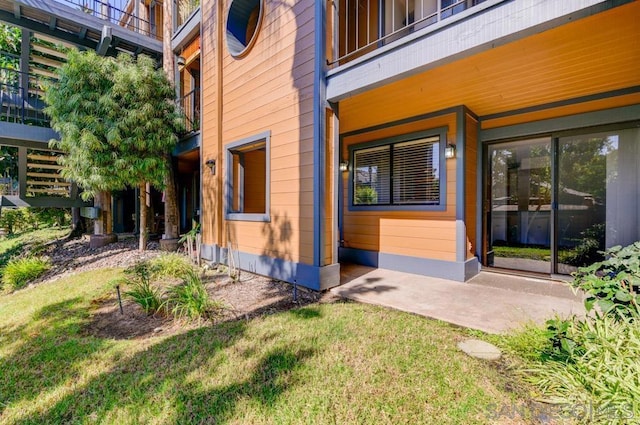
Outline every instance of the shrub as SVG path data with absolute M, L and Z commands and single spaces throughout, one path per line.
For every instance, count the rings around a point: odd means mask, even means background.
M 22 288 L 30 281 L 42 275 L 51 267 L 50 260 L 45 257 L 26 257 L 28 258 L 13 259 L 4 267 L 2 278 L 2 282 L 5 289 L 14 290 Z
M 215 303 L 210 300 L 200 277 L 195 270 L 192 269 L 184 275 L 184 282 L 169 289 L 168 294 L 167 305 L 176 319 L 188 319 L 192 320 L 206 318 L 221 308 L 219 303 Z
M 597 319 L 579 321 L 574 319 L 566 329 L 566 337 L 575 343 L 580 349 L 567 354 L 566 360 L 552 359 L 530 363 L 526 368 L 526 379 L 541 391 L 548 401 L 589 416 L 575 418 L 584 422 L 593 423 L 614 423 L 627 424 L 631 418 L 640 418 L 640 379 L 638 379 L 638 353 L 640 353 L 640 321 L 631 319 L 625 314 L 610 314 Z
M 125 296 L 137 304 L 149 315 L 157 313 L 161 309 L 163 304 L 160 290 L 152 286 L 152 284 L 147 280 L 137 280 L 129 283 L 132 288 L 124 293 Z
M 377 192 L 374 188 L 366 186 L 361 186 L 356 189 L 355 198 L 355 204 L 364 204 L 366 205 L 371 204 L 376 204 L 378 201 L 378 196 Z
M 184 276 L 188 273 L 194 270 L 194 269 L 188 258 L 178 253 L 166 253 L 149 261 L 149 271 L 152 277 L 156 279 L 165 277 L 180 278 Z
M 636 242 L 626 247 L 617 246 L 609 249 L 606 253 L 608 258 L 603 261 L 595 263 L 588 267 L 580 268 L 574 275 L 573 286 L 586 292 L 585 307 L 590 312 L 596 305 L 604 314 L 615 313 L 614 317 L 624 316 L 633 317 L 638 308 L 640 301 L 640 297 L 638 293 L 640 289 L 640 242 Z
M 148 261 L 141 261 L 125 271 L 125 277 L 122 281 L 132 288 L 124 292 L 125 297 L 131 300 L 137 304 L 148 314 L 155 314 L 161 309 L 163 304 L 160 290 L 154 287 L 151 283 L 151 276 L 152 274 L 150 265 Z

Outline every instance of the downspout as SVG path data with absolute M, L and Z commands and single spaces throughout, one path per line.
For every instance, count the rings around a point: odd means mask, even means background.
M 217 157 L 218 169 L 216 176 L 218 189 L 216 195 L 215 215 L 217 216 L 216 224 L 217 230 L 217 235 L 216 242 L 220 251 L 224 245 L 223 236 L 223 225 L 222 221 L 224 216 L 223 211 L 223 193 L 225 189 L 223 183 L 224 182 L 223 175 L 225 173 L 223 159 L 223 132 L 222 128 L 223 116 L 223 56 L 222 54 L 223 44 L 222 40 L 223 36 L 223 1 L 216 1 L 217 8 L 216 41 L 216 55 L 217 99 L 217 129 L 216 127 L 217 135 L 218 150 Z

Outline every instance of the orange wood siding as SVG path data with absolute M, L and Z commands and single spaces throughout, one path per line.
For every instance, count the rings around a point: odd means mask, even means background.
M 478 176 L 477 171 L 478 147 L 478 121 L 468 114 L 466 114 L 465 119 L 466 132 L 465 149 L 465 160 L 466 164 L 465 173 L 465 222 L 467 237 L 467 258 L 472 258 L 476 252 L 476 242 L 477 230 L 476 226 L 477 208 L 479 200 L 477 198 Z
M 340 101 L 341 131 L 345 132 L 462 104 L 468 106 L 478 117 L 510 110 L 640 85 L 640 25 L 636 24 L 640 12 L 640 2 L 636 1 L 473 55 Z
M 456 260 L 456 241 L 455 210 L 456 190 L 455 186 L 456 166 L 455 160 L 446 160 L 446 211 L 349 211 L 348 186 L 348 173 L 343 173 L 342 180 L 344 197 L 343 202 L 344 226 L 343 233 L 346 247 L 417 257 L 452 261 Z M 428 119 L 343 138 L 342 160 L 348 159 L 348 147 L 351 145 L 444 126 L 448 127 L 447 140 L 455 140 L 456 115 L 452 113 Z M 355 120 L 356 116 L 349 119 Z M 445 139 L 440 143 L 446 143 Z
M 273 256 L 287 260 L 308 263 L 313 263 L 313 148 L 314 18 L 314 2 L 289 0 L 278 2 L 265 2 L 263 21 L 253 48 L 243 58 L 234 58 L 227 52 L 225 35 L 221 49 L 217 49 L 216 30 L 218 5 L 207 2 L 203 3 L 203 31 L 202 35 L 204 123 L 202 128 L 203 144 L 203 161 L 217 157 L 218 179 L 203 179 L 203 221 L 215 230 L 222 211 L 222 177 L 225 173 L 224 150 L 220 153 L 219 142 L 225 145 L 267 131 L 271 133 L 270 182 L 271 186 L 270 205 L 271 222 L 223 221 L 221 231 L 206 232 L 204 238 L 206 243 L 230 244 L 239 251 Z M 226 14 L 230 0 L 220 5 Z M 217 53 L 222 55 L 219 70 Z M 218 115 L 223 119 L 217 124 Z
M 481 124 L 483 129 L 499 127 L 554 118 L 612 108 L 640 104 L 640 93 L 614 97 L 559 107 L 546 109 L 538 111 L 514 115 L 488 120 L 483 120 Z

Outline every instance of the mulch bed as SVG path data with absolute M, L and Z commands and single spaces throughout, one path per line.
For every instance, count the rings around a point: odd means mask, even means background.
M 126 299 L 122 300 L 123 313 L 120 312 L 116 290 L 92 301 L 91 317 L 85 328 L 85 333 L 103 338 L 124 339 L 139 339 L 171 335 L 202 326 L 223 321 L 244 320 L 288 310 L 318 302 L 330 302 L 334 300 L 333 295 L 319 293 L 251 273 L 242 271 L 239 279 L 235 280 L 213 268 L 205 271 L 203 280 L 212 300 L 221 301 L 225 308 L 214 318 L 195 323 L 178 322 L 165 315 L 148 315 L 136 304 Z M 137 262 L 155 257 L 161 254 L 156 243 L 150 243 L 146 252 L 137 251 L 137 239 L 130 239 L 94 249 L 90 248 L 86 239 L 75 240 L 59 240 L 46 245 L 42 254 L 49 256 L 52 262 L 52 268 L 47 274 L 31 284 L 51 282 L 70 275 L 102 268 L 125 268 L 133 265 Z

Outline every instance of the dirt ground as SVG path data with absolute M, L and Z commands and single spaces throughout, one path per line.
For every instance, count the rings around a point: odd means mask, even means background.
M 139 339 L 157 336 L 166 336 L 215 322 L 238 320 L 247 320 L 257 316 L 270 314 L 295 308 L 320 301 L 324 302 L 333 301 L 333 296 L 312 291 L 299 287 L 295 288 L 290 284 L 242 271 L 239 278 L 236 282 L 212 264 L 203 271 L 203 280 L 211 299 L 222 303 L 224 307 L 214 318 L 198 323 L 177 322 L 171 317 L 160 314 L 149 316 L 136 304 L 122 297 L 122 313 L 120 309 L 116 290 L 92 301 L 91 317 L 85 331 L 89 334 L 105 338 L 122 339 Z M 90 249 L 87 240 L 65 240 L 61 239 L 42 247 L 42 254 L 49 256 L 52 262 L 52 268 L 42 277 L 31 284 L 40 284 L 54 281 L 66 276 L 95 269 L 111 267 L 125 268 L 133 265 L 139 261 L 152 258 L 161 254 L 156 243 L 149 243 L 147 251 L 141 253 L 137 249 L 137 239 L 129 239 L 100 248 Z

